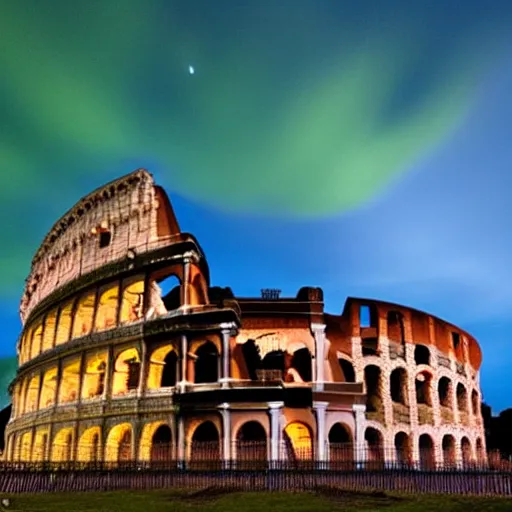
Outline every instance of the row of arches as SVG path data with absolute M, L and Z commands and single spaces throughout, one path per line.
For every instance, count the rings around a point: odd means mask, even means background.
M 13 399 L 15 416 L 35 411 L 59 404 L 105 397 L 110 388 L 110 396 L 122 396 L 138 389 L 144 377 L 144 391 L 175 387 L 180 377 L 180 359 L 176 346 L 168 344 L 157 348 L 149 354 L 147 362 L 147 374 L 142 376 L 142 363 L 139 348 L 131 347 L 123 350 L 114 358 L 110 370 L 108 352 L 104 351 L 90 354 L 85 353 L 81 356 L 63 361 L 61 369 L 55 366 L 21 380 L 16 385 Z M 217 382 L 220 375 L 219 349 L 213 341 L 206 340 L 196 343 L 188 355 L 186 380 L 197 384 Z
M 453 383 L 448 377 L 444 376 L 438 379 L 435 387 L 432 373 L 425 370 L 417 373 L 415 380 L 415 390 L 416 402 L 431 407 L 433 406 L 433 395 L 437 386 L 437 394 L 440 406 L 445 408 L 452 409 L 455 398 L 456 406 L 460 412 L 469 413 L 469 402 L 467 389 L 460 381 L 455 388 L 455 397 Z M 383 381 L 381 369 L 375 365 L 367 365 L 364 370 L 364 377 L 367 395 L 367 412 L 374 412 L 382 409 L 383 403 Z M 404 405 L 409 405 L 408 373 L 404 367 L 397 367 L 391 373 L 389 379 L 389 392 L 392 402 Z M 478 391 L 474 388 L 471 393 L 471 413 L 477 418 L 480 414 L 480 403 Z
M 419 457 L 418 461 L 421 469 L 433 469 L 437 466 L 452 467 L 461 463 L 467 466 L 477 463 L 482 464 L 485 460 L 485 452 L 482 440 L 478 438 L 475 443 L 474 450 L 468 437 L 463 436 L 458 447 L 454 436 L 450 434 L 444 435 L 441 440 L 439 457 L 436 453 L 436 448 L 434 440 L 430 435 L 425 433 L 419 436 L 417 448 Z M 408 465 L 413 464 L 414 458 L 413 444 L 410 435 L 402 431 L 397 433 L 394 438 L 394 453 L 392 457 L 385 453 L 385 447 L 382 432 L 372 427 L 368 427 L 365 432 L 365 440 L 368 452 L 368 458 L 370 462 L 383 462 L 392 458 L 399 464 Z
M 127 422 L 112 426 L 102 442 L 102 430 L 100 426 L 87 427 L 75 440 L 75 428 L 69 427 L 60 429 L 49 444 L 49 429 L 36 430 L 34 435 L 31 431 L 16 435 L 12 443 L 10 460 L 26 462 L 48 461 L 57 462 L 78 462 L 91 463 L 103 461 L 111 463 L 120 463 L 134 461 L 157 463 L 167 463 L 179 459 L 179 452 L 175 430 L 166 421 L 156 421 L 144 425 L 138 443 L 132 424 Z M 230 456 L 234 461 L 250 463 L 250 467 L 259 462 L 266 463 L 270 457 L 270 442 L 265 428 L 259 421 L 249 420 L 241 425 L 236 432 L 230 447 Z M 201 462 L 220 463 L 224 456 L 221 433 L 213 421 L 207 420 L 202 422 L 190 433 L 188 445 L 184 452 L 185 460 Z M 283 441 L 279 457 L 293 461 L 312 460 L 314 456 L 314 445 L 312 431 L 306 424 L 297 421 L 289 422 L 282 432 Z M 330 460 L 353 460 L 352 438 L 349 428 L 341 423 L 335 423 L 331 428 L 328 435 Z
M 57 307 L 38 319 L 26 328 L 20 343 L 19 351 L 20 365 L 47 351 L 72 339 L 138 321 L 146 317 L 165 315 L 170 311 L 178 309 L 185 301 L 191 305 L 208 303 L 206 281 L 197 268 L 193 266 L 190 272 L 189 282 L 183 287 L 179 275 L 182 271 L 159 270 L 149 276 L 139 275 L 120 280 L 89 290 Z M 183 293 L 186 287 L 187 293 Z

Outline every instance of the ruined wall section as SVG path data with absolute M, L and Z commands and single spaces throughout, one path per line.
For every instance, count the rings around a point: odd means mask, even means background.
M 85 197 L 57 222 L 46 237 L 33 260 L 20 307 L 22 323 L 38 303 L 56 289 L 69 282 L 110 262 L 126 257 L 129 249 L 134 249 L 138 253 L 157 248 L 159 243 L 157 226 L 158 222 L 157 212 L 159 205 L 152 176 L 146 170 L 139 170 L 108 184 Z M 162 240 L 163 245 L 168 242 L 167 238 Z

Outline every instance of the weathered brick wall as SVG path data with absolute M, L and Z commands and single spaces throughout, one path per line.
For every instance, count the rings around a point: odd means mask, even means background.
M 114 182 L 108 184 L 82 199 L 52 228 L 34 258 L 20 307 L 20 312 L 23 323 L 36 304 L 57 288 L 85 273 L 89 272 L 111 261 L 125 257 L 129 248 L 136 248 L 138 253 L 153 247 L 157 236 L 157 217 L 158 203 L 152 176 L 144 170 L 139 170 Z M 110 245 L 100 249 L 99 240 L 100 233 L 103 229 L 111 233 Z

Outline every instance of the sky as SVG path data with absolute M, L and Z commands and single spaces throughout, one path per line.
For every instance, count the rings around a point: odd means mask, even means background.
M 213 285 L 230 286 L 238 296 L 258 296 L 261 288 L 278 288 L 291 297 L 304 285 L 323 287 L 328 312 L 340 313 L 347 296 L 366 296 L 420 308 L 460 326 L 478 338 L 484 353 L 481 381 L 484 397 L 496 413 L 512 405 L 508 365 L 512 355 L 508 334 L 512 329 L 512 233 L 509 228 L 512 149 L 508 139 L 512 129 L 512 3 L 507 0 L 415 0 L 118 0 L 63 1 L 3 0 L 0 7 L 0 218 L 3 239 L 0 248 L 0 357 L 13 356 L 20 328 L 18 305 L 32 256 L 52 224 L 82 196 L 106 182 L 140 167 L 148 168 L 169 193 L 182 229 L 196 235 L 208 257 Z

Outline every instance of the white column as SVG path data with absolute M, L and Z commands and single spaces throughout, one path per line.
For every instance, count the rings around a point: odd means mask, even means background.
M 185 256 L 184 260 L 183 273 L 183 277 L 181 295 L 181 306 L 185 307 L 189 306 L 190 299 L 189 295 L 190 277 L 190 268 L 191 258 Z
M 366 417 L 365 417 L 366 405 L 362 404 L 355 404 L 351 407 L 353 408 L 355 422 L 354 457 L 358 468 L 365 462 L 366 458 L 365 428 Z
M 316 443 L 317 445 L 316 460 L 320 462 L 324 462 L 327 460 L 326 445 L 327 438 L 326 431 L 326 410 L 329 402 L 313 402 L 313 409 L 315 410 L 317 425 L 317 438 Z
M 183 468 L 185 467 L 186 450 L 185 449 L 186 440 L 185 433 L 185 426 L 184 419 L 180 414 L 177 418 L 177 457 L 178 465 Z
M 326 340 L 325 333 L 326 324 L 311 324 L 311 329 L 315 339 L 315 364 L 313 370 L 313 379 L 316 383 L 316 390 L 323 390 L 323 386 L 325 379 L 324 371 L 325 349 Z
M 231 416 L 229 407 L 229 403 L 224 403 L 219 406 L 219 408 L 222 418 L 222 433 L 223 437 L 222 450 L 223 464 L 226 469 L 228 468 L 231 460 Z
M 181 366 L 181 372 L 179 386 L 178 386 L 181 392 L 184 392 L 187 384 L 187 376 L 188 342 L 186 334 L 181 334 L 181 348 L 180 352 L 181 360 L 180 358 Z
M 284 402 L 271 402 L 268 403 L 270 418 L 270 461 L 273 463 L 279 461 L 279 456 L 281 440 L 281 423 L 282 409 L 284 406 Z
M 222 338 L 222 353 L 221 355 L 222 359 L 220 380 L 222 387 L 227 388 L 230 380 L 230 361 L 231 357 L 230 344 L 231 337 L 234 331 L 233 327 L 229 324 L 223 324 L 221 332 Z

